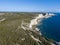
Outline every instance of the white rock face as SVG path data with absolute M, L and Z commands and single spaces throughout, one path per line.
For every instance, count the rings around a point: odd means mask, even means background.
M 20 39 L 23 40 L 25 40 L 25 38 Z
M 37 25 L 39 21 L 37 20 L 41 20 L 40 21 L 44 18 L 48 18 L 55 15 L 46 13 L 46 15 L 40 14 L 34 19 L 32 19 L 30 23 L 29 28 L 32 28 L 33 25 Z
M 37 31 L 39 31 L 39 29 L 37 28 L 34 29 Z
M 40 40 L 36 38 L 32 35 L 30 35 L 35 41 L 40 42 L 42 42 Z
M 6 20 L 5 18 L 4 18 L 0 20 L 0 22 L 2 22 Z

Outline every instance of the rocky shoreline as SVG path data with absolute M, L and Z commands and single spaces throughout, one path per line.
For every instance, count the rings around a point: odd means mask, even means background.
M 8 45 L 6 44 L 11 45 L 56 45 L 52 42 L 54 41 L 51 41 L 45 38 L 39 30 L 41 30 L 37 28 L 36 25 L 38 25 L 44 18 L 48 18 L 52 16 L 53 16 L 55 15 L 41 14 L 25 13 L 5 13 L 5 15 L 1 15 L 2 18 L 6 18 L 5 19 L 4 21 L 0 23 L 0 45 Z

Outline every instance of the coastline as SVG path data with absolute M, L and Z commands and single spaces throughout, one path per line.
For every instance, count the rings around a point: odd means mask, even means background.
M 33 45 L 33 44 L 36 44 L 36 45 L 51 45 L 54 44 L 53 42 L 47 39 L 42 35 L 42 33 L 40 32 L 40 29 L 38 29 L 38 27 L 35 26 L 39 25 L 39 23 L 41 23 L 42 20 L 49 17 L 51 17 L 51 15 L 43 15 L 43 14 L 33 14 L 33 13 L 6 13 L 5 15 L 2 16 L 3 19 L 5 18 L 6 20 L 3 21 L 3 22 L 0 23 L 0 26 L 1 28 L 0 28 L 0 32 L 2 35 L 0 35 L 1 37 L 0 37 L 0 40 L 2 38 L 3 39 L 1 42 L 5 42 L 3 40 L 7 40 L 8 39 L 8 40 L 11 40 L 9 41 L 10 44 L 13 44 L 13 43 L 15 44 L 14 41 L 16 42 L 16 45 L 19 44 L 19 45 L 24 45 L 25 44 L 25 45 L 28 45 L 30 44 Z M 6 44 L 7 44 L 7 41 L 5 41 Z M 2 36 L 5 35 L 5 37 Z M 1 43 L 1 44 L 4 44 L 4 43 Z M 9 38 L 6 37 L 8 36 Z M 12 39 L 14 40 L 12 41 Z M 12 41 L 11 43 L 10 41 Z M 9 38 L 11 38 L 9 39 Z M 21 39 L 19 40 L 19 39 Z M 18 42 L 20 42 L 18 43 Z M 4 33 L 3 32 L 4 32 Z M 7 38 L 7 39 L 6 39 Z M 16 40 L 15 39 L 16 39 Z M 18 39 L 18 40 L 17 39 Z
M 29 28 L 33 29 L 34 24 L 35 26 L 39 24 L 44 18 L 49 18 L 53 16 L 54 16 L 54 14 L 50 14 L 46 13 L 46 15 L 40 14 L 34 19 L 32 19 L 30 23 Z M 43 34 L 39 31 L 41 30 L 35 27 L 36 32 L 40 33 L 41 36 Z M 50 44 L 52 45 L 56 45 L 55 44 L 51 42 Z M 32 35 L 32 37 L 33 37 L 33 36 Z M 38 40 L 38 39 L 37 38 L 37 40 Z

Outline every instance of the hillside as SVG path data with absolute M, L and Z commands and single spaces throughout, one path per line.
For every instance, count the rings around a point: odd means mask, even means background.
M 8 12 L 4 13 L 0 13 L 0 45 L 55 45 L 52 43 L 54 42 L 44 37 L 41 33 L 41 32 L 38 31 L 38 28 L 36 28 L 36 25 L 33 25 L 32 29 L 30 28 L 29 27 L 30 24 L 32 19 L 36 19 L 34 18 L 38 16 L 38 14 L 36 13 L 22 13 L 24 12 L 18 13 L 11 13 L 13 12 L 9 13 Z

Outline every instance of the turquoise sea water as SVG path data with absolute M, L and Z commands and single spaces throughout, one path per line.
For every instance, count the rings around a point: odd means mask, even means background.
M 43 20 L 41 25 L 38 25 L 38 28 L 40 28 L 41 33 L 48 38 L 52 39 L 59 42 L 60 40 L 60 13 L 53 13 L 56 15 L 47 19 L 43 19 Z

